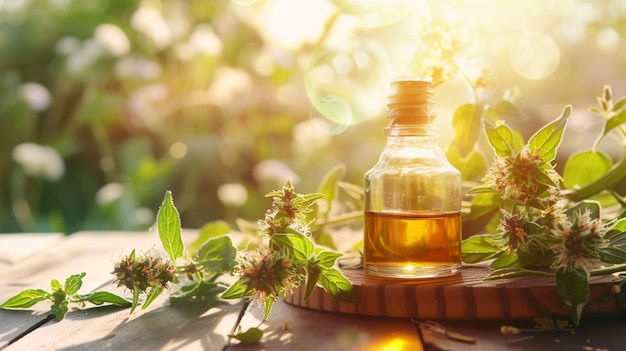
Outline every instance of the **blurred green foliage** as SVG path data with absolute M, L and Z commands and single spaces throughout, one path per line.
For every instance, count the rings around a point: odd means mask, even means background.
M 58 1 L 32 0 L 15 6 L 3 5 L 0 24 L 0 117 L 3 127 L 0 131 L 0 232 L 37 231 L 71 232 L 92 229 L 145 229 L 152 225 L 163 191 L 169 188 L 175 195 L 185 224 L 195 228 L 212 219 L 257 218 L 269 204 L 264 194 L 282 184 L 287 176 L 311 185 L 301 187 L 311 191 L 329 168 L 359 146 L 341 138 L 335 141 L 343 151 L 333 155 L 328 145 L 307 140 L 314 153 L 297 160 L 292 131 L 298 123 L 309 120 L 310 108 L 301 92 L 302 74 L 289 56 L 269 73 L 259 74 L 252 66 L 260 53 L 268 49 L 258 32 L 232 13 L 232 7 L 241 6 L 228 1 L 134 1 L 122 0 Z M 15 156 L 16 145 L 52 147 L 62 159 L 62 175 L 57 179 L 48 179 L 54 167 L 37 155 L 37 150 L 25 148 L 23 160 Z M 235 196 L 231 205 L 218 198 L 218 187 L 225 183 L 239 184 L 245 191 L 223 196 Z M 279 101 L 276 90 L 293 85 L 295 97 L 287 103 Z M 110 33 L 96 34 L 103 24 L 113 24 L 124 33 L 122 40 Z M 37 89 L 25 91 L 26 83 L 35 83 Z M 29 171 L 28 163 L 34 163 L 35 171 Z
M 242 0 L 40 0 L 0 1 L 0 232 L 144 229 L 152 226 L 163 192 L 172 190 L 184 224 L 195 228 L 215 219 L 258 218 L 270 204 L 263 194 L 280 187 L 288 178 L 303 193 L 313 192 L 329 169 L 345 163 L 344 181 L 361 185 L 363 173 L 374 164 L 384 143 L 381 130 L 387 123 L 383 117 L 387 82 L 393 75 L 428 75 L 434 78 L 444 145 L 460 140 L 463 129 L 452 130 L 453 112 L 459 106 L 473 106 L 484 115 L 495 110 L 518 130 L 532 132 L 564 104 L 576 102 L 574 108 L 587 108 L 600 87 L 608 83 L 619 95 L 624 87 L 621 37 L 626 35 L 626 8 L 617 1 L 566 1 L 561 5 L 540 0 L 506 3 L 448 1 Z M 505 56 L 530 19 L 543 23 L 534 30 L 550 34 L 560 46 L 559 65 L 541 79 L 529 78 Z M 467 160 L 463 148 L 450 148 L 448 154 L 466 167 L 466 179 L 478 180 L 486 167 Z M 508 113 L 497 106 L 514 101 L 526 113 Z M 478 155 L 480 147 L 469 155 L 482 162 L 490 155 Z M 530 59 L 542 63 L 547 51 Z M 598 72 L 598 59 L 608 68 Z M 335 205 L 335 211 L 354 210 Z

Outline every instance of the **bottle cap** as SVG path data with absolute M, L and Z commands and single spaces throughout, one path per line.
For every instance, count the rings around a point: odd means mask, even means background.
M 392 80 L 390 84 L 390 92 L 388 96 L 387 112 L 386 116 L 393 119 L 390 125 L 416 125 L 429 124 L 436 118 L 436 114 L 432 110 L 432 96 L 431 81 L 429 78 L 407 77 L 400 77 Z

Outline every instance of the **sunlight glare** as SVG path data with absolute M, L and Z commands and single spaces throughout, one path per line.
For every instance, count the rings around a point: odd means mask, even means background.
M 535 80 L 543 79 L 551 74 L 557 69 L 560 59 L 560 50 L 555 40 L 550 36 L 544 33 L 534 32 L 525 32 L 511 44 L 509 52 L 509 58 L 513 69 L 524 78 Z
M 320 23 L 324 23 L 336 9 L 328 1 L 290 0 L 270 0 L 260 10 L 254 13 L 253 18 L 259 31 L 268 42 L 283 48 L 291 50 L 295 50 L 299 48 L 307 42 L 315 42 L 320 36 L 324 28 Z
M 420 1 L 392 0 L 333 0 L 334 4 L 338 6 L 342 11 L 355 17 L 361 26 L 370 28 L 381 27 L 397 21 L 404 17 L 416 8 L 420 3 Z

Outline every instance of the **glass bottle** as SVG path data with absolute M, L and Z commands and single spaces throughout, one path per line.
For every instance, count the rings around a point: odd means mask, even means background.
M 383 130 L 387 140 L 387 144 L 376 165 L 364 175 L 365 198 L 364 255 L 364 268 L 367 274 L 395 278 L 422 278 L 447 276 L 457 273 L 461 265 L 461 173 L 449 163 L 437 142 L 438 128 L 432 124 L 436 116 L 432 108 L 432 92 L 429 80 L 404 78 L 391 81 L 386 115 L 392 122 Z

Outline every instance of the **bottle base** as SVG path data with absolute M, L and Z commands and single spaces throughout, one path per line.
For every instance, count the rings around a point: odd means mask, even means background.
M 364 264 L 364 270 L 366 274 L 381 277 L 389 278 L 412 279 L 435 278 L 450 276 L 460 273 L 461 264 L 422 265 L 417 266 L 405 264 L 401 265 L 386 265 L 367 263 Z

